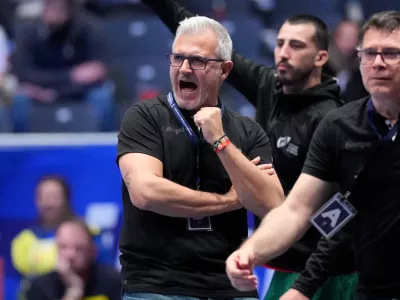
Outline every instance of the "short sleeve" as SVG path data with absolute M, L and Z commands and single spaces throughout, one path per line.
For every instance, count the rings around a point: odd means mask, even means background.
M 328 182 L 336 181 L 335 168 L 336 139 L 336 133 L 334 124 L 329 113 L 319 124 L 314 132 L 310 146 L 308 151 L 306 160 L 303 167 L 302 172 L 313 176 Z
M 120 131 L 118 135 L 117 156 L 117 162 L 122 155 L 129 153 L 140 153 L 149 155 L 163 161 L 163 152 L 162 141 L 158 127 L 156 122 L 150 113 L 148 108 L 139 104 L 131 107 L 125 114 L 122 120 Z
M 253 159 L 258 156 L 260 156 L 261 160 L 260 164 L 263 164 L 272 163 L 272 154 L 270 141 L 268 136 L 266 133 L 258 123 L 254 122 L 252 132 L 250 136 L 252 137 L 253 142 L 249 150 L 247 155 L 249 159 Z

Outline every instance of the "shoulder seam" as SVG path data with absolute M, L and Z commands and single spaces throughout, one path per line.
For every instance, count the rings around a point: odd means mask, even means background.
M 347 105 L 343 106 L 337 109 L 339 109 L 343 114 L 343 109 L 344 111 L 345 114 L 336 115 L 332 117 L 332 124 L 340 119 L 344 119 L 342 118 L 348 119 L 346 118 L 351 118 L 358 113 L 359 113 L 359 108 L 363 105 L 361 104 L 360 104 L 355 107 L 358 108 L 352 111 L 345 110 L 344 109 L 347 109 Z

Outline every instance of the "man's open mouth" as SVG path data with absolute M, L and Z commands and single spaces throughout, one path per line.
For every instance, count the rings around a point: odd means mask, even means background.
M 193 82 L 181 80 L 179 80 L 179 84 L 180 90 L 184 93 L 190 93 L 196 90 L 197 89 L 197 85 Z

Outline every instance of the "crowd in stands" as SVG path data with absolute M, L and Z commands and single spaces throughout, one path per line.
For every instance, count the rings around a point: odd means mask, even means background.
M 122 116 L 127 107 L 134 102 L 150 98 L 169 91 L 171 86 L 165 73 L 169 67 L 164 55 L 169 51 L 173 37 L 158 19 L 140 1 L 114 0 L 51 0 L 19 1 L 3 0 L 0 9 L 0 132 L 92 132 L 117 130 Z M 180 0 L 184 5 L 193 11 L 216 19 L 229 29 L 236 49 L 251 59 L 267 64 L 272 64 L 272 54 L 278 26 L 289 14 L 302 12 L 313 13 L 323 18 L 332 31 L 330 59 L 324 72 L 337 77 L 344 101 L 367 95 L 361 83 L 355 49 L 358 42 L 359 24 L 373 12 L 389 8 L 396 9 L 394 1 L 373 1 L 337 0 L 321 5 L 325 1 L 309 0 L 298 1 L 290 5 L 287 1 L 257 0 L 248 1 L 234 0 L 208 1 Z M 222 92 L 225 102 L 232 108 L 250 116 L 254 116 L 254 110 L 244 97 L 228 86 L 224 86 Z

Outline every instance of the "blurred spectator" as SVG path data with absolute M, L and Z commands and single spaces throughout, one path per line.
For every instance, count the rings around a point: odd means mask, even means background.
M 75 220 L 70 220 L 63 223 L 56 232 L 56 241 L 58 252 L 58 261 L 56 270 L 48 274 L 36 278 L 32 281 L 25 298 L 28 300 L 42 300 L 65 299 L 75 300 L 84 299 L 120 300 L 121 284 L 120 276 L 117 270 L 99 265 L 96 261 L 96 250 L 89 230 L 83 221 Z
M 0 24 L 6 32 L 7 36 L 12 37 L 13 35 L 13 26 L 15 5 L 15 1 L 11 0 L 1 0 L 0 3 Z
M 0 25 L 0 132 L 8 130 L 9 126 L 6 111 L 6 105 L 10 103 L 10 91 L 8 81 L 9 83 L 8 70 L 8 55 L 9 57 L 8 40 L 6 34 L 2 27 Z
M 117 13 L 117 14 L 122 13 L 122 14 L 131 13 L 148 13 L 149 11 L 146 6 L 141 3 L 141 0 L 85 0 L 84 5 L 85 9 L 96 15 L 102 16 L 102 17 L 110 15 Z
M 26 131 L 29 118 L 29 113 L 33 103 L 49 104 L 55 101 L 67 101 L 84 99 L 95 111 L 102 124 L 103 130 L 111 130 L 113 122 L 113 86 L 107 81 L 106 52 L 103 42 L 104 38 L 98 23 L 80 10 L 77 0 L 44 0 L 44 6 L 40 17 L 19 27 L 16 31 L 16 52 L 14 58 L 14 68 L 21 85 L 21 89 L 14 98 L 12 106 L 12 116 L 16 132 Z
M 346 102 L 357 100 L 367 96 L 368 94 L 363 85 L 357 57 L 357 48 L 359 41 L 359 26 L 358 22 L 345 20 L 340 23 L 333 34 L 331 46 L 329 50 L 329 61 L 324 70 L 327 73 L 338 78 L 338 84 L 341 89 L 341 96 L 344 102 Z
M 57 257 L 56 245 L 54 240 L 57 228 L 63 222 L 75 216 L 71 206 L 70 196 L 71 192 L 69 187 L 65 180 L 60 177 L 54 176 L 46 176 L 41 179 L 38 184 L 36 190 L 36 205 L 39 216 L 39 221 L 37 225 L 24 230 L 13 239 L 11 246 L 11 255 L 13 265 L 22 276 L 27 279 L 50 272 L 56 267 Z M 91 228 L 91 232 L 95 237 L 96 242 L 99 247 L 99 261 L 112 263 L 112 253 L 108 254 L 102 246 L 100 232 L 95 228 Z M 23 289 L 28 281 L 23 281 Z
M 276 0 L 252 0 L 248 2 L 250 2 L 253 12 L 255 12 L 258 17 L 262 21 L 263 25 L 263 29 L 260 33 L 261 40 L 262 42 L 260 47 L 260 51 L 261 55 L 269 59 L 273 59 L 273 55 L 276 43 L 278 32 L 274 26 L 274 21 L 272 17 L 276 12 L 274 11 L 276 7 Z
M 338 25 L 332 37 L 332 42 L 329 49 L 329 60 L 324 71 L 338 79 L 338 84 L 341 89 L 341 95 L 345 92 L 347 83 L 354 72 L 358 68 L 357 53 L 356 47 L 357 48 L 359 40 L 359 24 L 355 22 L 345 20 Z
M 36 189 L 36 206 L 38 211 L 39 219 L 38 225 L 28 229 L 23 230 L 12 242 L 12 260 L 15 267 L 23 276 L 32 276 L 44 274 L 54 269 L 56 262 L 56 250 L 54 240 L 55 231 L 60 224 L 74 215 L 70 201 L 70 189 L 67 183 L 61 178 L 50 176 L 41 179 Z
M 7 73 L 9 68 L 8 67 L 9 52 L 9 47 L 7 35 L 3 27 L 0 24 L 0 85 L 3 81 L 4 77 Z
M 350 78 L 348 82 L 344 93 L 343 94 L 343 100 L 346 104 L 347 103 L 351 101 L 355 101 L 368 96 L 369 94 L 367 90 L 366 90 L 362 81 L 361 73 L 358 67 L 353 73 Z

